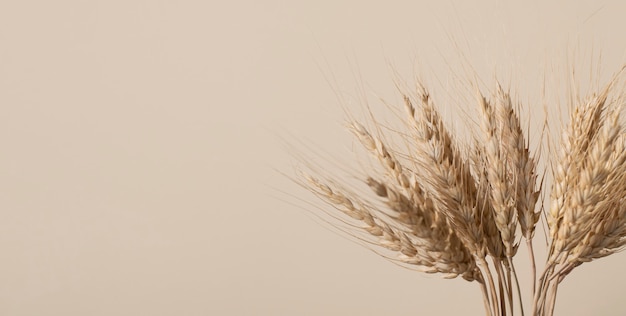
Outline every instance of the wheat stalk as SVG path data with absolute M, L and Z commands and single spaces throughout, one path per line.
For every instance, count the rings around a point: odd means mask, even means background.
M 470 282 L 477 282 L 481 290 L 487 315 L 512 315 L 516 314 L 514 294 L 516 293 L 520 311 L 524 315 L 521 291 L 514 263 L 521 237 L 526 241 L 531 260 L 531 281 L 532 315 L 553 315 L 558 286 L 572 270 L 583 263 L 613 254 L 626 246 L 626 134 L 620 120 L 623 98 L 612 94 L 623 67 L 604 89 L 581 102 L 572 109 L 569 122 L 562 133 L 561 148 L 557 155 L 550 158 L 553 181 L 550 190 L 551 203 L 546 215 L 549 234 L 549 251 L 543 271 L 537 279 L 532 241 L 541 213 L 537 204 L 543 186 L 538 184 L 537 158 L 531 154 L 528 140 L 521 127 L 520 117 L 509 94 L 497 85 L 490 99 L 477 92 L 477 106 L 481 117 L 479 134 L 470 145 L 459 143 L 447 127 L 427 90 L 420 84 L 414 93 L 403 94 L 405 113 L 403 138 L 407 143 L 408 152 L 393 148 L 382 133 L 373 134 L 361 123 L 353 121 L 347 125 L 363 147 L 380 166 L 377 170 L 365 170 L 361 180 L 371 189 L 371 195 L 351 190 L 338 179 L 317 177 L 303 171 L 301 184 L 350 219 L 351 227 L 366 234 L 365 240 L 395 253 L 395 261 L 418 267 L 423 272 L 438 273 L 447 278 L 461 277 Z

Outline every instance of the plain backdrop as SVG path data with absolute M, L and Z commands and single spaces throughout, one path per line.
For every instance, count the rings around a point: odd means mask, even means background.
M 372 108 L 385 110 L 380 98 L 395 104 L 399 101 L 393 81 L 401 76 L 409 82 L 418 76 L 434 89 L 451 119 L 475 108 L 458 97 L 459 78 L 474 73 L 489 89 L 498 77 L 524 105 L 527 118 L 542 114 L 542 88 L 568 81 L 558 69 L 576 64 L 599 66 L 598 81 L 605 82 L 626 60 L 625 5 L 619 1 L 223 1 L 0 1 L 0 315 L 483 315 L 479 286 L 459 279 L 448 280 L 403 269 L 347 238 L 314 214 L 324 205 L 288 179 L 299 162 L 294 153 L 303 148 L 350 164 L 353 141 L 343 127 L 346 109 L 362 114 L 364 98 Z M 626 315 L 624 300 L 626 254 L 619 254 L 578 267 L 561 286 L 556 308 L 559 315 Z M 525 253 L 520 253 L 519 273 L 527 273 Z M 539 233 L 535 243 L 541 252 L 544 237 Z

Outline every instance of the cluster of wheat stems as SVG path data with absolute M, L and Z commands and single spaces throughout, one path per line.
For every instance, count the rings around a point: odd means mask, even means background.
M 374 133 L 355 121 L 349 122 L 350 129 L 359 142 L 380 164 L 379 172 L 366 170 L 362 180 L 371 188 L 371 196 L 351 190 L 338 179 L 313 175 L 309 172 L 302 172 L 301 184 L 350 218 L 357 228 L 372 238 L 372 242 L 397 254 L 394 260 L 419 267 L 424 272 L 441 274 L 447 278 L 461 277 L 480 286 L 487 315 L 512 315 L 518 312 L 524 313 L 523 296 L 529 300 L 533 315 L 553 315 L 558 286 L 573 269 L 583 263 L 615 253 L 626 245 L 626 133 L 620 121 L 623 97 L 613 95 L 617 75 L 603 89 L 582 99 L 571 107 L 569 121 L 562 130 L 560 142 L 550 153 L 548 172 L 537 172 L 538 157 L 530 153 L 527 138 L 522 128 L 518 111 L 509 94 L 498 85 L 489 99 L 477 92 L 477 103 L 481 119 L 473 142 L 461 145 L 446 127 L 438 110 L 428 92 L 420 84 L 415 92 L 403 95 L 406 114 L 402 135 L 407 145 L 404 150 L 389 147 L 380 129 Z M 521 294 L 513 259 L 523 239 L 528 250 L 531 264 L 531 295 Z M 532 242 L 537 224 L 543 217 L 548 230 L 548 254 L 543 270 L 537 272 Z M 540 199 L 544 175 L 551 176 L 550 202 L 544 213 Z

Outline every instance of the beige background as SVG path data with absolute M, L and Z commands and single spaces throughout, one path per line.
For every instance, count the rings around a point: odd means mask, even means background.
M 459 73 L 460 51 L 488 83 L 496 73 L 516 89 L 519 98 L 538 103 L 544 70 L 568 64 L 567 52 L 578 52 L 582 61 L 596 60 L 600 51 L 603 80 L 625 61 L 624 6 L 621 1 L 458 1 L 318 1 L 238 1 L 234 2 L 136 0 L 128 1 L 0 1 L 0 315 L 482 315 L 479 287 L 460 280 L 446 280 L 401 269 L 339 234 L 313 215 L 315 200 L 281 175 L 297 163 L 283 143 L 303 138 L 338 157 L 353 144 L 341 126 L 344 115 L 336 94 L 358 97 L 360 82 L 364 92 L 395 100 L 390 64 L 408 79 L 417 74 L 442 87 Z M 578 268 L 562 286 L 556 312 L 561 315 L 626 315 L 624 300 L 626 254 L 619 254 Z M 360 104 L 349 101 L 343 105 L 358 112 Z

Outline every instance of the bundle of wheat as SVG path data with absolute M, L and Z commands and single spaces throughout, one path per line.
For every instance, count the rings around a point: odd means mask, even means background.
M 477 92 L 477 102 L 481 118 L 480 129 L 471 145 L 460 143 L 446 127 L 436 106 L 425 88 L 419 84 L 415 92 L 403 94 L 406 113 L 402 135 L 411 150 L 391 149 L 382 133 L 372 133 L 359 122 L 353 121 L 348 124 L 350 130 L 362 145 L 380 164 L 381 173 L 365 169 L 362 180 L 373 190 L 371 195 L 357 194 L 338 179 L 314 176 L 309 172 L 301 172 L 301 184 L 343 213 L 361 224 L 358 228 L 370 235 L 375 244 L 397 253 L 397 261 L 416 266 L 426 273 L 439 273 L 448 278 L 460 277 L 480 285 L 487 315 L 512 315 L 519 309 L 514 307 L 516 299 L 523 315 L 522 296 L 513 259 L 516 254 L 521 239 L 525 239 L 531 259 L 531 280 L 532 315 L 553 315 L 558 284 L 576 267 L 583 263 L 615 253 L 626 244 L 626 134 L 620 122 L 620 114 L 623 104 L 621 97 L 612 93 L 622 68 L 603 90 L 590 96 L 572 109 L 569 123 L 562 133 L 560 151 L 549 159 L 552 177 L 551 204 L 545 217 L 549 231 L 549 251 L 543 272 L 537 276 L 532 242 L 536 225 L 542 216 L 538 203 L 543 181 L 539 184 L 538 158 L 530 153 L 528 140 L 509 94 L 498 85 L 490 99 Z

